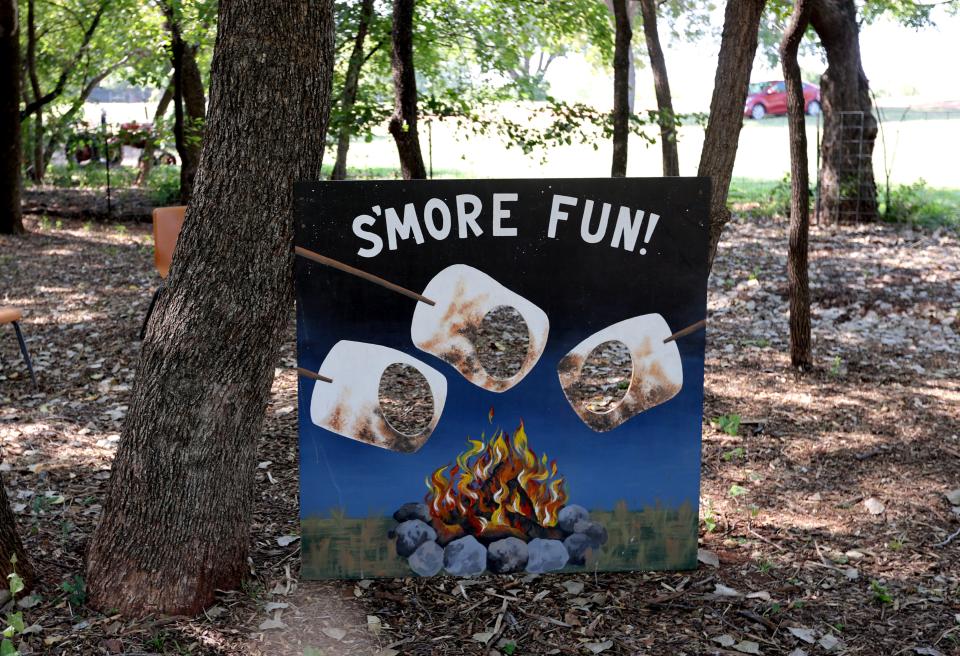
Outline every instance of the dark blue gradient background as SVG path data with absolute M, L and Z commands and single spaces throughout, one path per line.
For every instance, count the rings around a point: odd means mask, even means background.
M 341 339 L 370 342 L 399 349 L 441 371 L 448 380 L 447 400 L 440 422 L 427 443 L 415 454 L 395 453 L 338 436 L 311 424 L 309 407 L 314 381 L 300 378 L 301 517 L 325 516 L 338 507 L 354 518 L 390 514 L 403 502 L 423 500 L 426 477 L 466 448 L 466 437 L 489 436 L 498 426 L 511 433 L 523 419 L 532 449 L 557 461 L 558 473 L 566 479 L 570 500 L 592 509 L 609 509 L 622 499 L 634 510 L 659 504 L 671 507 L 698 503 L 703 392 L 704 330 L 679 340 L 685 380 L 680 395 L 606 433 L 596 433 L 580 421 L 564 397 L 555 368 L 560 359 L 583 338 L 617 321 L 652 312 L 662 313 L 674 331 L 705 317 L 708 182 L 691 178 L 641 179 L 301 183 L 297 189 L 297 243 L 420 292 L 438 271 L 455 262 L 474 266 L 544 309 L 551 325 L 547 348 L 537 365 L 518 385 L 504 393 L 492 393 L 467 382 L 453 367 L 413 346 L 409 332 L 415 301 L 344 273 L 299 258 L 296 265 L 299 366 L 316 371 L 331 347 Z M 443 241 L 401 242 L 398 249 L 366 260 L 355 255 L 364 243 L 349 232 L 352 218 L 376 205 L 400 208 L 407 201 L 419 206 L 431 196 L 452 200 L 457 193 L 475 193 L 486 205 L 479 221 L 485 235 L 462 240 L 454 236 Z M 601 202 L 612 202 L 610 233 L 620 204 L 662 216 L 644 255 L 609 247 L 609 237 L 601 244 L 585 244 L 579 237 L 581 203 L 560 226 L 556 240 L 546 238 L 552 193 L 593 199 L 595 222 Z M 518 227 L 518 237 L 491 237 L 489 213 L 492 192 L 518 192 L 520 201 L 509 205 L 513 215 L 504 224 Z M 486 418 L 491 405 L 496 409 L 492 425 Z

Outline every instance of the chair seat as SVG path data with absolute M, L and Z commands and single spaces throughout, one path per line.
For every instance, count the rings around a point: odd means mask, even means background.
M 18 309 L 13 307 L 0 307 L 0 324 L 5 324 L 15 322 L 20 320 L 22 316 L 22 312 Z

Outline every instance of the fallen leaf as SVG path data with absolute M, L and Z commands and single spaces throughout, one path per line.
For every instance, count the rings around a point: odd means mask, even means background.
M 342 641 L 347 633 L 345 629 L 339 628 L 328 628 L 330 627 L 321 629 L 323 633 L 332 639 L 338 641 Z
M 797 648 L 790 652 L 791 653 L 787 656 L 809 656 L 807 651 L 804 650 L 800 648 Z
M 915 647 L 914 650 L 915 653 L 921 656 L 943 656 L 943 653 L 936 649 L 932 647 Z
M 472 639 L 485 645 L 492 637 L 494 635 L 493 632 L 479 632 L 472 635 Z
M 719 567 L 719 557 L 715 552 L 704 549 L 698 549 L 697 557 L 698 561 L 707 565 L 715 568 Z
M 567 580 L 562 583 L 568 594 L 573 595 L 578 595 L 582 593 L 584 588 L 584 584 L 582 581 L 572 580 Z
M 814 633 L 811 629 L 800 627 L 788 627 L 788 631 L 795 637 L 809 644 L 813 644 L 816 638 Z
M 867 511 L 872 515 L 878 515 L 883 513 L 885 509 L 884 504 L 874 497 L 866 498 L 863 503 Z
M 760 655 L 761 653 L 758 643 L 748 640 L 744 640 L 733 646 L 733 649 L 747 654 Z
M 607 640 L 602 642 L 585 643 L 583 647 L 592 653 L 597 654 L 605 651 L 609 649 L 613 646 L 613 640 Z
M 728 634 L 722 634 L 711 639 L 724 647 L 729 647 L 735 644 L 736 640 Z
M 262 631 L 281 629 L 286 628 L 286 624 L 279 619 L 268 619 L 261 623 L 258 628 Z
M 282 547 L 287 546 L 296 541 L 300 539 L 299 536 L 291 535 L 285 535 L 277 538 L 277 544 Z
M 372 615 L 366 615 L 368 631 L 369 630 L 375 635 L 379 634 L 382 628 L 382 622 L 378 616 Z
M 276 610 L 285 609 L 289 607 L 289 604 L 284 602 L 269 602 L 264 606 L 264 610 L 268 613 L 271 613 Z
M 960 506 L 960 488 L 944 493 L 946 497 L 952 506 Z
M 772 601 L 771 595 L 766 591 L 761 590 L 761 591 L 752 592 L 747 594 L 746 597 L 749 599 L 758 599 L 769 602 Z
M 713 592 L 713 594 L 720 596 L 739 597 L 743 595 L 740 592 L 734 589 L 719 583 L 717 583 Z
M 832 634 L 828 633 L 823 636 L 817 643 L 826 651 L 831 651 L 840 644 L 840 640 Z

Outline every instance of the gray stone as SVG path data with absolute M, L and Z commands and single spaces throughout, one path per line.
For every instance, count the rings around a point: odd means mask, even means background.
M 406 557 L 410 556 L 422 544 L 429 541 L 435 541 L 437 536 L 433 528 L 429 526 L 421 520 L 414 519 L 405 521 L 396 527 L 396 549 L 399 556 Z
M 526 567 L 526 572 L 541 573 L 561 569 L 568 563 L 569 555 L 562 541 L 536 538 L 528 544 L 528 561 Z
M 491 543 L 488 548 L 487 559 L 487 567 L 491 572 L 501 574 L 518 572 L 523 570 L 528 560 L 528 548 L 525 542 L 515 537 L 510 537 Z
M 599 547 L 607 542 L 608 536 L 607 531 L 604 526 L 597 522 L 586 520 L 581 520 L 576 523 L 574 527 L 575 532 L 586 535 L 591 540 L 591 546 L 595 548 Z
M 559 511 L 557 524 L 559 528 L 567 533 L 573 533 L 575 524 L 580 521 L 589 519 L 589 512 L 582 506 L 576 504 L 572 504 L 566 506 Z
M 428 541 L 420 545 L 409 558 L 408 563 L 412 570 L 417 574 L 421 576 L 432 576 L 436 574 L 441 570 L 444 560 L 444 549 L 433 541 Z
M 432 519 L 427 505 L 423 503 L 410 502 L 404 504 L 393 514 L 393 518 L 400 523 L 410 520 L 417 519 L 429 524 Z
M 573 565 L 581 566 L 585 565 L 586 552 L 593 547 L 589 537 L 581 533 L 574 533 L 566 538 L 563 543 L 569 555 L 569 563 Z
M 486 569 L 487 549 L 472 536 L 465 536 L 449 543 L 444 550 L 443 565 L 447 572 L 456 576 L 469 576 L 483 573 Z

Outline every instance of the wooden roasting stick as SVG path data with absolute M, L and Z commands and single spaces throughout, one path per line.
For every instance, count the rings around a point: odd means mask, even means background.
M 295 246 L 295 253 L 300 256 L 330 267 L 334 268 L 374 283 L 418 301 L 433 306 L 437 305 L 434 301 L 420 294 L 372 274 L 314 252 L 299 246 Z
M 706 318 L 693 324 L 674 333 L 663 340 L 664 344 L 677 340 L 702 328 L 706 325 Z
M 333 379 L 319 374 L 312 371 L 304 368 L 298 367 L 297 370 L 298 374 L 305 377 L 318 381 L 328 383 L 332 383 Z

